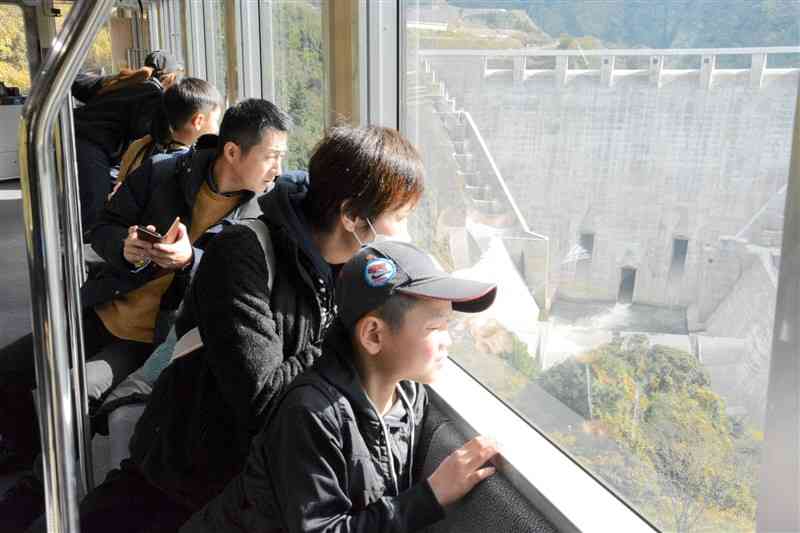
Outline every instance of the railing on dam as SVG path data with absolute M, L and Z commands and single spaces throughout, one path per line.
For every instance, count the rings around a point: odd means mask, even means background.
M 761 88 L 769 76 L 797 75 L 799 68 L 769 68 L 769 56 L 800 56 L 800 47 L 760 47 L 754 48 L 648 49 L 534 49 L 530 48 L 498 50 L 458 49 L 422 49 L 417 52 L 419 59 L 438 57 L 477 57 L 483 60 L 484 77 L 510 77 L 517 82 L 537 78 L 550 77 L 558 85 L 564 85 L 573 77 L 597 77 L 605 86 L 612 86 L 616 78 L 634 76 L 647 78 L 652 84 L 661 86 L 666 76 L 697 76 L 701 87 L 710 88 L 717 77 L 748 76 L 751 88 Z M 735 55 L 750 59 L 748 68 L 729 68 L 717 64 L 720 59 L 736 59 Z

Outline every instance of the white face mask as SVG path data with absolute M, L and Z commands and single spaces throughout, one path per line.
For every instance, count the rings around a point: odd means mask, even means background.
M 372 241 L 366 242 L 362 241 L 355 231 L 352 233 L 362 248 L 370 244 L 385 241 L 394 241 L 411 242 L 410 234 L 406 231 L 399 235 L 390 236 L 384 234 L 380 234 L 377 232 L 369 218 L 366 219 L 366 221 L 373 235 Z

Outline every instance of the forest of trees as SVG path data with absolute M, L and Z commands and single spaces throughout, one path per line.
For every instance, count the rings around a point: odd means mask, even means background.
M 311 0 L 274 3 L 273 23 L 276 39 L 274 48 L 276 103 L 288 111 L 295 121 L 295 127 L 289 141 L 290 152 L 287 163 L 288 169 L 306 169 L 311 150 L 322 137 L 324 127 L 323 88 L 323 55 L 321 13 L 318 3 Z
M 707 374 L 694 356 L 681 350 L 650 343 L 645 334 L 619 338 L 579 357 L 562 362 L 539 375 L 536 381 L 543 389 L 587 421 L 573 432 L 550 435 L 591 471 L 600 476 L 662 529 L 682 533 L 697 531 L 743 531 L 752 529 L 755 517 L 757 472 L 762 435 L 744 426 L 726 414 L 724 402 L 712 389 Z
M 0 80 L 7 86 L 19 87 L 24 95 L 30 90 L 31 79 L 29 69 L 23 17 L 21 9 L 16 6 L 5 5 L 0 7 Z M 83 70 L 90 70 L 102 68 L 111 70 L 112 60 L 111 35 L 108 24 L 102 28 L 97 36 L 83 65 Z M 56 28 L 59 29 L 72 6 L 69 4 L 59 5 L 61 16 L 56 19 Z
M 20 8 L 13 6 L 0 6 L 0 80 L 7 86 L 19 87 L 23 93 L 27 93 L 30 87 L 30 79 L 22 14 Z

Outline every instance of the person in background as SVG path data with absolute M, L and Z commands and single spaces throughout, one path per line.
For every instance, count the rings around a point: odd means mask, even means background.
M 85 231 L 91 228 L 112 189 L 113 181 L 111 170 L 119 164 L 122 156 L 133 141 L 148 134 L 153 116 L 161 108 L 162 92 L 177 81 L 181 68 L 173 57 L 162 51 L 153 51 L 146 57 L 145 66 L 137 70 L 124 70 L 113 76 L 82 75 L 77 78 L 72 87 L 73 96 L 84 104 L 74 110 L 74 117 L 81 214 L 82 224 Z
M 222 108 L 222 99 L 216 88 L 207 81 L 196 78 L 187 77 L 180 80 L 164 91 L 161 103 L 152 120 L 149 134 L 133 142 L 122 156 L 120 167 L 114 187 L 115 192 L 128 175 L 138 168 L 144 160 L 158 154 L 185 151 L 192 147 L 199 137 L 208 134 L 218 134 Z

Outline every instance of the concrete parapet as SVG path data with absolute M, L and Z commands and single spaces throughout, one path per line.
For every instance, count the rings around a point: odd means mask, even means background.
M 690 74 L 698 76 L 701 88 L 710 89 L 714 84 L 715 76 L 728 77 L 741 74 L 749 77 L 751 87 L 756 89 L 763 88 L 765 78 L 791 74 L 796 75 L 800 70 L 796 68 L 769 69 L 767 59 L 770 54 L 800 54 L 800 47 L 764 47 L 760 48 L 682 49 L 644 49 L 622 50 L 618 49 L 586 50 L 519 49 L 503 50 L 419 50 L 420 57 L 474 57 L 482 62 L 483 78 L 519 81 L 553 75 L 555 87 L 562 87 L 568 84 L 572 78 L 599 77 L 603 86 L 612 87 L 616 77 L 643 74 L 648 74 L 650 83 L 662 87 L 665 70 L 673 76 Z M 716 67 L 718 56 L 751 55 L 751 67 L 740 69 L 720 69 Z M 665 69 L 665 57 L 700 56 L 700 69 Z M 649 58 L 648 69 L 617 69 L 616 57 L 644 56 Z M 600 57 L 600 69 L 569 69 L 570 58 Z M 553 57 L 556 61 L 553 69 L 527 68 L 527 59 L 534 57 Z M 510 65 L 496 65 L 498 59 L 509 61 Z M 494 66 L 489 65 L 494 60 Z

